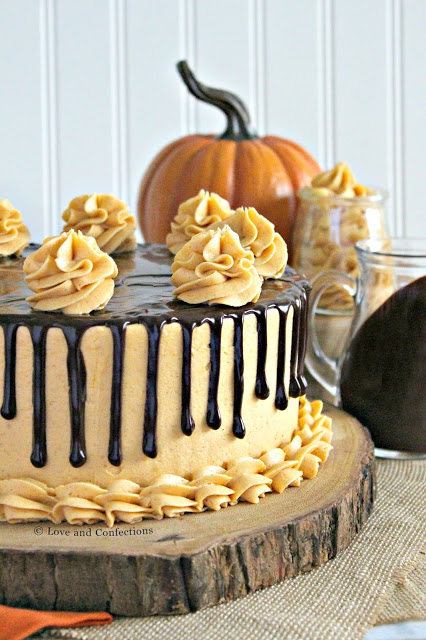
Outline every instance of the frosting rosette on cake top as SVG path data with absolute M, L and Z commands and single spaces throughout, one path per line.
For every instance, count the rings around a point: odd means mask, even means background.
M 212 304 L 223 304 L 236 307 L 257 301 L 260 295 L 262 280 L 254 266 L 254 256 L 252 252 L 243 248 L 238 235 L 226 225 L 222 229 L 210 230 L 196 234 L 176 255 L 172 267 L 172 284 L 176 286 L 175 295 L 180 299 L 191 304 L 207 303 Z
M 266 218 L 258 213 L 254 207 L 244 208 L 240 207 L 226 221 L 226 223 L 219 223 L 213 226 L 213 228 L 218 228 L 226 224 L 234 231 L 238 234 L 242 246 L 254 254 L 254 265 L 259 275 L 265 278 L 279 278 L 284 272 L 288 260 L 287 246 L 281 235 L 275 231 L 274 225 Z
M 167 236 L 166 243 L 171 253 L 175 254 L 196 234 L 209 228 L 212 224 L 226 220 L 233 212 L 230 207 L 228 201 L 222 198 L 215 193 L 210 193 L 201 189 L 197 196 L 193 197 L 182 203 L 179 207 L 178 212 L 171 224 L 171 231 Z
M 104 307 L 113 295 L 114 287 L 114 278 L 118 272 L 115 262 L 108 254 L 99 249 L 95 239 L 79 232 L 69 231 L 57 236 L 46 239 L 41 247 L 26 258 L 23 266 L 27 284 L 34 294 L 26 299 L 34 309 L 44 311 L 60 311 L 65 314 L 82 315 Z
M 303 194 L 309 194 L 313 196 L 326 196 L 335 195 L 347 198 L 362 196 L 367 196 L 372 194 L 372 190 L 367 187 L 356 182 L 353 172 L 346 163 L 339 162 L 330 170 L 324 172 L 314 177 L 311 182 L 311 187 L 306 187 L 300 191 Z
M 63 212 L 62 217 L 65 222 L 64 231 L 74 230 L 96 239 L 100 249 L 109 254 L 118 254 L 133 250 L 136 246 L 136 220 L 129 212 L 129 207 L 115 196 L 95 193 L 91 195 L 85 195 L 74 198 L 70 203 L 67 209 Z
M 30 239 L 30 234 L 28 228 L 23 224 L 21 215 L 7 199 L 0 199 L 0 257 L 19 255 L 28 244 Z

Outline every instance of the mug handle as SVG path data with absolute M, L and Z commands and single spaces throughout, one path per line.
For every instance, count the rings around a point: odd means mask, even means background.
M 338 377 L 339 373 L 339 358 L 331 358 L 325 353 L 320 344 L 317 332 L 315 318 L 318 305 L 321 296 L 327 288 L 333 285 L 338 285 L 342 287 L 355 299 L 357 292 L 357 281 L 351 276 L 344 272 L 336 270 L 331 270 L 319 274 L 311 280 L 312 290 L 310 296 L 310 306 L 308 314 L 308 323 L 309 327 L 308 338 L 308 346 L 306 356 L 306 364 L 309 371 L 313 376 L 335 399 L 336 406 L 339 401 Z

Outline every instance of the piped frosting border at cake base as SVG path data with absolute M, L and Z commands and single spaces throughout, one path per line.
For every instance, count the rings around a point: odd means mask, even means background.
M 210 510 L 218 511 L 222 508 L 244 501 L 255 504 L 270 491 L 281 493 L 289 486 L 300 486 L 302 480 L 314 478 L 318 472 L 320 464 L 326 460 L 331 449 L 331 419 L 322 413 L 323 403 L 319 400 L 309 402 L 305 396 L 301 396 L 299 402 L 298 426 L 289 442 L 266 452 L 259 459 L 247 457 L 227 462 L 223 467 L 209 466 L 193 471 L 191 478 L 162 474 L 146 487 L 124 479 L 113 481 L 107 489 L 91 483 L 78 482 L 51 488 L 40 482 L 29 478 L 0 480 L 0 520 L 10 523 L 29 522 L 47 520 L 57 524 L 64 521 L 74 525 L 92 524 L 103 521 L 110 527 L 120 521 L 131 524 L 147 518 L 159 519 Z

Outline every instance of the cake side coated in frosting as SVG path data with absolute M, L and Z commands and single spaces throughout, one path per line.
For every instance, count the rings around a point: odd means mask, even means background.
M 171 474 L 160 474 L 146 486 L 124 479 L 113 480 L 106 489 L 91 482 L 76 482 L 60 485 L 54 488 L 33 479 L 20 479 L 0 480 L 0 519 L 12 523 L 27 521 L 48 520 L 58 523 L 64 520 L 73 525 L 91 524 L 102 521 L 111 527 L 117 521 L 134 523 L 146 518 L 158 519 L 209 510 L 217 511 L 241 501 L 255 504 L 269 492 L 281 493 L 289 487 L 299 487 L 303 480 L 313 478 L 318 474 L 320 464 L 326 461 L 331 449 L 331 418 L 322 414 L 322 401 L 309 402 L 304 395 L 299 400 L 298 426 L 290 442 L 268 450 L 260 458 L 246 457 L 230 461 L 222 467 L 210 465 L 199 467 L 185 477 Z
M 114 295 L 106 309 L 88 316 L 76 317 L 32 311 L 24 299 L 28 296 L 19 259 L 0 264 L 1 283 L 0 320 L 2 331 L 0 350 L 1 449 L 0 454 L 0 479 L 29 477 L 52 486 L 75 482 L 93 482 L 105 488 L 112 480 L 125 479 L 145 486 L 163 472 L 188 478 L 197 467 L 222 464 L 245 456 L 258 457 L 282 443 L 289 443 L 297 426 L 299 399 L 306 389 L 303 373 L 308 283 L 288 270 L 281 279 L 265 282 L 259 301 L 234 310 L 224 306 L 188 305 L 175 299 L 171 282 L 171 258 L 165 247 L 158 245 L 139 246 L 135 254 L 116 258 L 119 272 Z

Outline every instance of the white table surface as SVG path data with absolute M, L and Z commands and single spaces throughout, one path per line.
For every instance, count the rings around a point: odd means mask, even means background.
M 417 621 L 415 622 L 404 622 L 395 624 L 379 626 L 372 629 L 365 638 L 365 640 L 426 640 L 426 622 Z

